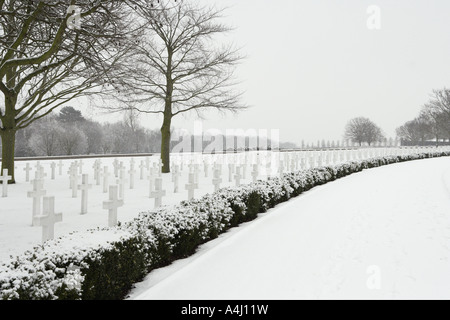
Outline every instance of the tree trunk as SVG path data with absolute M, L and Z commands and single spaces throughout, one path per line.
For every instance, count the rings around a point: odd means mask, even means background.
M 15 142 L 16 130 L 12 129 L 5 129 L 0 131 L 1 135 L 2 147 L 2 163 L 1 172 L 2 174 L 4 169 L 8 169 L 8 175 L 12 176 L 12 180 L 8 181 L 11 184 L 15 183 L 14 166 L 15 146 Z
M 162 173 L 170 173 L 170 153 L 171 131 L 171 116 L 167 115 L 164 115 L 164 119 L 163 124 L 161 128 L 161 151 L 162 169 Z

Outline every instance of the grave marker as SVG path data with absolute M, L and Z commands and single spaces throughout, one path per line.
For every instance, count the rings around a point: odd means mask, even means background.
M 222 182 L 221 173 L 219 169 L 214 169 L 213 177 L 212 184 L 213 182 L 215 192 L 216 192 L 220 189 L 220 185 Z
M 29 174 L 32 169 L 31 168 L 29 163 L 26 163 L 26 167 L 23 169 L 26 173 L 26 182 L 29 182 L 30 180 L 30 176 Z
M 34 225 L 42 227 L 42 243 L 43 243 L 54 238 L 54 225 L 58 222 L 62 222 L 62 213 L 55 213 L 54 209 L 55 199 L 54 197 L 44 197 L 43 208 L 43 214 L 38 216 L 34 217 Z
M 3 175 L 1 176 L 0 177 L 0 182 L 2 182 L 2 197 L 7 197 L 8 185 L 8 180 L 9 182 L 12 178 L 12 176 L 9 176 L 8 173 L 8 169 L 4 169 L 3 171 Z
M 108 191 L 109 183 L 109 179 L 110 173 L 108 171 L 108 166 L 104 166 L 103 173 L 103 193 L 107 193 Z
M 27 197 L 32 198 L 33 200 L 32 222 L 32 227 L 34 224 L 34 217 L 40 215 L 40 210 L 41 198 L 46 195 L 46 191 L 43 188 L 43 181 L 39 179 L 36 178 L 35 180 L 32 180 L 33 190 L 27 193 Z
M 108 225 L 109 227 L 113 227 L 117 225 L 117 214 L 118 208 L 123 206 L 125 204 L 124 203 L 123 199 L 119 199 L 118 196 L 118 187 L 119 186 L 115 185 L 109 187 L 109 200 L 103 202 L 103 209 L 109 210 L 108 211 Z
M 157 177 L 155 180 L 155 191 L 151 192 L 151 197 L 155 199 L 154 206 L 154 208 L 157 208 L 161 206 L 162 202 L 162 197 L 166 195 L 166 191 L 162 189 L 162 179 L 161 177 Z
M 83 174 L 82 177 L 82 184 L 80 185 L 78 185 L 78 189 L 81 190 L 82 194 L 81 199 L 81 213 L 82 215 L 87 214 L 88 200 L 88 190 L 92 188 L 92 185 L 89 184 L 88 179 L 88 174 Z
M 188 184 L 185 185 L 185 189 L 188 190 L 188 200 L 190 200 L 194 198 L 194 192 L 198 187 L 198 185 L 195 181 L 194 173 L 189 173 Z

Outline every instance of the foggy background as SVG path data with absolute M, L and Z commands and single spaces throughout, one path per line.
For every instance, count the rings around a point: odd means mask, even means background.
M 224 131 L 229 128 L 280 129 L 280 140 L 300 144 L 302 140 L 314 143 L 318 140 L 337 140 L 342 138 L 346 122 L 354 117 L 368 117 L 381 127 L 387 137 L 395 137 L 395 129 L 416 116 L 432 90 L 447 87 L 450 82 L 450 44 L 448 40 L 450 27 L 450 2 L 445 0 L 412 1 L 400 0 L 396 1 L 386 0 L 373 1 L 351 0 L 346 1 L 324 0 L 202 0 L 220 7 L 228 6 L 223 22 L 236 28 L 226 37 L 240 47 L 246 58 L 238 68 L 236 74 L 245 93 L 243 100 L 253 108 L 234 116 L 230 114 L 222 115 L 215 112 L 205 113 L 204 129 L 215 128 Z M 106 115 L 95 109 L 85 100 L 69 103 L 97 121 L 115 121 L 123 115 Z M 370 30 L 366 25 L 372 14 L 366 10 L 371 6 L 377 6 L 380 10 L 380 30 Z M 161 126 L 162 118 L 155 115 L 149 116 L 142 115 L 141 125 L 155 130 Z M 174 119 L 174 127 L 192 129 L 197 116 L 193 115 Z

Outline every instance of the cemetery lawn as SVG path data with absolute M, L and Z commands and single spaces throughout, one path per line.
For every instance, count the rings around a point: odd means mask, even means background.
M 55 180 L 51 180 L 51 161 L 40 161 L 46 175 L 44 179 L 44 188 L 47 196 L 55 196 L 55 213 L 62 213 L 62 221 L 55 224 L 54 234 L 55 238 L 67 235 L 75 231 L 82 232 L 87 230 L 108 227 L 108 211 L 103 208 L 103 202 L 108 200 L 108 194 L 103 192 L 102 183 L 95 185 L 93 165 L 96 159 L 83 159 L 83 173 L 89 174 L 89 184 L 93 185 L 89 190 L 87 207 L 88 213 L 81 215 L 81 191 L 77 191 L 77 197 L 73 199 L 70 187 L 68 170 L 70 165 L 75 160 L 63 160 L 62 176 L 57 167 Z M 4 198 L 0 197 L 0 264 L 6 263 L 13 257 L 20 255 L 27 250 L 31 250 L 42 242 L 42 228 L 37 226 L 32 227 L 32 218 L 33 200 L 26 196 L 34 188 L 30 182 L 26 182 L 26 175 L 25 170 L 27 162 L 32 169 L 30 173 L 30 180 L 34 179 L 36 161 L 16 162 L 16 185 L 8 185 L 8 197 Z M 143 180 L 140 179 L 139 163 L 145 160 L 145 157 L 134 157 L 136 173 L 134 180 L 134 188 L 130 189 L 130 179 L 127 174 L 124 195 L 124 206 L 118 209 L 118 222 L 130 221 L 138 216 L 140 212 L 148 211 L 154 208 L 155 199 L 149 197 L 149 181 L 146 173 Z M 188 183 L 188 169 L 186 164 L 183 173 L 179 178 L 179 192 L 174 193 L 174 185 L 172 181 L 172 174 L 162 174 L 162 185 L 167 195 L 162 198 L 162 205 L 176 205 L 189 198 L 184 186 Z M 195 197 L 199 198 L 205 194 L 214 192 L 214 187 L 211 182 L 212 178 L 212 172 L 206 178 L 203 172 L 199 175 L 198 189 L 195 190 Z M 115 158 L 101 158 L 102 166 L 109 166 L 110 175 L 109 180 L 110 185 L 117 183 L 114 177 L 112 164 Z M 224 165 L 223 180 L 221 187 L 234 186 L 234 181 L 228 181 L 227 166 Z M 128 171 L 131 158 L 119 158 Z M 242 183 L 250 183 L 252 179 L 249 172 Z M 160 157 L 155 155 L 150 158 L 151 164 L 156 163 Z M 105 242 L 112 239 L 105 238 Z M 81 184 L 81 178 L 77 183 Z
M 259 216 L 256 220 L 242 225 L 201 246 L 195 255 L 150 273 L 143 282 L 136 284 L 128 299 L 450 299 L 450 158 L 444 157 L 402 163 L 366 170 L 315 188 Z

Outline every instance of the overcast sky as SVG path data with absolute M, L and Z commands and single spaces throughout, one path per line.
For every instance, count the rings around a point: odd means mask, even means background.
M 378 124 L 388 136 L 395 137 L 395 128 L 416 116 L 433 88 L 450 87 L 450 1 L 445 0 L 256 0 L 202 0 L 220 6 L 231 6 L 226 12 L 227 16 L 224 21 L 235 27 L 235 31 L 229 34 L 228 39 L 243 48 L 242 53 L 248 57 L 236 71 L 245 91 L 244 102 L 251 105 L 251 109 L 236 116 L 230 115 L 226 117 L 210 113 L 203 124 L 205 129 L 216 128 L 224 131 L 228 128 L 280 129 L 281 140 L 294 142 L 341 139 L 346 122 L 353 117 L 361 116 L 368 117 Z M 369 18 L 373 27 L 374 11 L 368 11 L 370 5 L 380 9 L 380 29 L 369 29 L 367 23 Z M 195 116 L 175 120 L 174 126 L 190 128 Z M 162 120 L 156 116 L 142 121 L 147 127 L 158 128 Z

